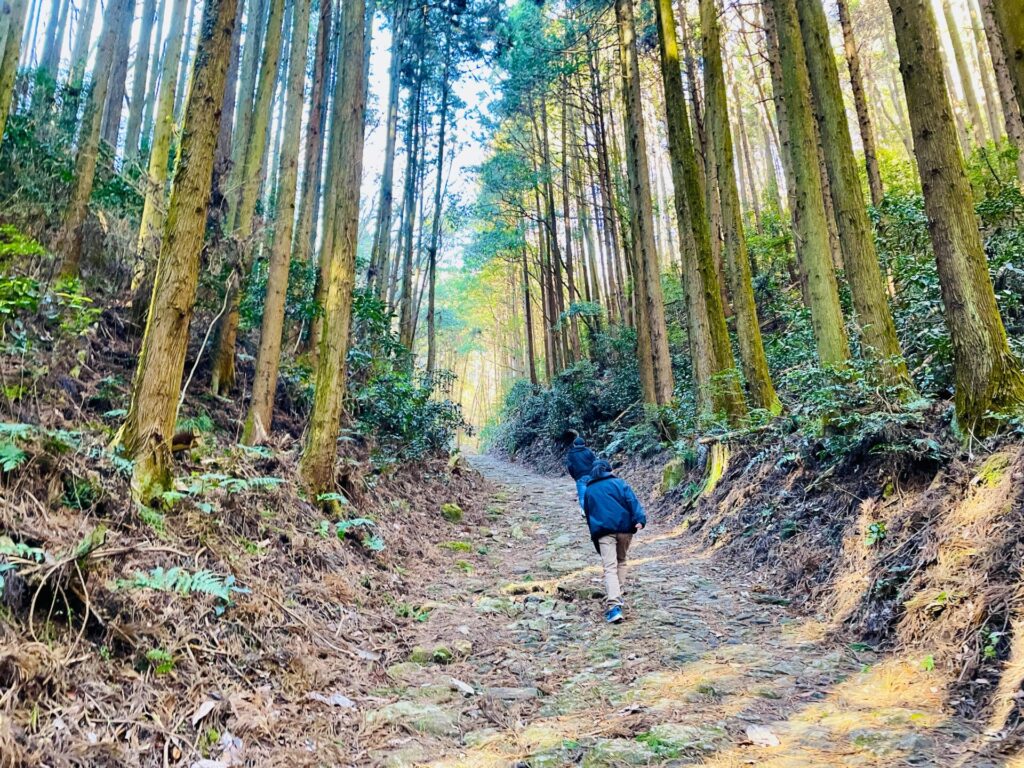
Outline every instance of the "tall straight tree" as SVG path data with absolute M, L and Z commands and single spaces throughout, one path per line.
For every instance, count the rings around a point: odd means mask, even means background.
M 326 296 L 315 380 L 315 393 L 300 468 L 303 478 L 312 492 L 321 493 L 333 487 L 338 433 L 346 384 L 346 362 L 349 344 L 359 218 L 359 193 L 362 173 L 366 88 L 366 77 L 363 60 L 366 43 L 364 0 L 346 0 L 343 5 L 341 23 L 343 55 L 340 59 L 334 101 L 331 147 L 335 160 L 336 209 L 329 245 L 331 255 L 326 280 Z
M 631 212 L 633 217 L 633 244 L 637 274 L 634 286 L 636 292 L 639 363 L 645 403 L 661 405 L 671 403 L 674 388 L 657 254 L 654 245 L 654 224 L 650 177 L 642 108 L 643 99 L 636 42 L 636 28 L 632 0 L 615 0 L 615 6 L 625 122 L 628 182 Z
M 1019 410 L 1024 404 L 1024 372 L 1008 346 L 1005 330 L 1000 316 L 975 215 L 971 188 L 957 141 L 957 133 L 940 58 L 936 21 L 928 0 L 890 0 L 900 60 L 900 69 L 907 97 L 928 222 L 954 354 L 955 402 L 959 426 L 965 433 L 982 436 L 991 432 L 999 425 L 998 414 Z
M 697 332 L 690 342 L 696 356 L 708 360 L 703 366 L 695 358 L 694 363 L 698 402 L 711 404 L 714 412 L 723 412 L 735 423 L 745 416 L 746 408 L 740 388 L 727 329 L 721 290 L 715 263 L 705 206 L 699 183 L 699 170 L 694 148 L 685 101 L 675 21 L 671 0 L 656 0 L 655 8 L 667 120 L 668 138 L 677 217 L 684 245 L 684 259 L 693 262 L 685 271 L 691 315 L 704 312 L 700 323 L 690 322 L 691 333 Z M 733 174 L 730 157 L 729 174 Z
M 910 379 L 897 338 L 862 188 L 852 145 L 834 52 L 831 46 L 827 21 L 821 0 L 796 0 L 818 127 L 840 239 L 846 275 L 851 290 L 856 317 L 866 355 L 881 363 L 875 370 L 880 380 L 890 384 L 909 384 Z
M 216 330 L 210 388 L 215 395 L 225 395 L 234 387 L 236 378 L 235 353 L 238 325 L 240 318 L 241 286 L 250 268 L 252 256 L 257 245 L 253 240 L 257 204 L 267 168 L 264 158 L 270 131 L 270 119 L 279 67 L 283 36 L 284 0 L 271 0 L 266 36 L 249 130 L 240 180 L 242 185 L 233 234 L 239 241 L 239 258 L 227 280 L 226 311 L 222 314 Z
M 188 331 L 194 309 L 211 187 L 214 154 L 238 0 L 206 0 L 188 101 L 184 112 L 183 127 L 154 284 L 154 291 L 133 384 L 130 407 L 118 438 L 134 461 L 132 481 L 133 494 L 147 504 L 171 486 L 171 447 L 189 338 Z
M 129 160 L 137 157 L 143 117 L 152 38 L 157 14 L 156 0 L 143 0 L 142 14 L 140 22 L 140 29 L 137 42 L 133 73 L 133 79 L 125 137 L 125 155 Z M 148 83 L 150 88 L 154 87 L 155 83 Z M 161 30 L 156 30 L 158 39 Z
M 392 19 L 391 61 L 389 67 L 389 84 L 385 131 L 384 165 L 380 185 L 380 194 L 368 278 L 369 285 L 379 297 L 382 293 L 383 279 L 391 246 L 391 233 L 393 212 L 395 151 L 398 120 L 398 112 L 402 66 L 404 61 L 405 31 L 408 4 L 406 0 L 399 0 L 395 7 Z
M 125 14 L 130 15 L 135 0 L 113 0 L 112 5 L 105 17 L 85 109 L 75 166 L 75 180 L 65 212 L 57 250 L 63 256 L 60 271 L 63 276 L 78 276 L 82 247 L 82 230 L 94 184 L 99 151 L 101 120 L 109 82 L 109 76 L 118 34 Z
M 135 0 L 132 0 L 132 12 L 124 14 L 117 34 L 111 70 L 109 74 L 109 85 L 102 116 L 101 133 L 103 140 L 113 147 L 117 146 L 122 113 L 126 94 L 126 86 Z
M 957 73 L 967 106 L 971 124 L 971 133 L 979 145 L 983 145 L 987 139 L 986 132 L 986 126 L 979 103 L 975 82 L 975 77 L 969 66 L 965 53 L 957 17 L 949 0 L 942 0 L 942 7 L 953 52 L 953 61 L 957 69 Z
M 174 127 L 174 94 L 187 0 L 173 0 L 170 30 L 160 76 L 160 92 L 156 111 L 139 233 L 135 271 L 132 287 L 133 314 L 140 323 L 145 317 L 152 288 L 153 266 L 159 251 L 165 216 L 165 199 L 169 158 Z
M 1017 99 L 1013 80 L 1011 76 L 1003 41 L 996 18 L 995 5 L 996 0 L 979 0 L 982 16 L 982 20 L 990 53 L 1007 135 L 1012 143 L 1017 149 L 1017 172 L 1019 182 L 1024 186 L 1024 118 L 1020 104 Z
M 282 142 L 281 171 L 275 210 L 274 238 L 270 257 L 259 347 L 252 396 L 242 435 L 243 443 L 262 442 L 270 431 L 278 375 L 295 216 L 300 142 L 310 17 L 310 0 L 295 0 L 291 40 L 291 53 L 288 72 L 286 114 Z
M 884 189 L 877 154 L 876 141 L 864 86 L 859 50 L 850 14 L 848 0 L 837 0 L 838 13 L 844 41 L 844 51 L 851 82 L 851 86 L 861 139 L 864 151 L 868 182 L 872 203 L 876 207 L 881 205 L 884 194 Z
M 777 415 L 783 408 L 772 383 L 761 335 L 751 280 L 749 255 L 747 251 L 734 166 L 734 156 L 726 93 L 717 5 L 714 0 L 700 0 L 704 65 L 706 118 L 715 158 L 723 218 L 724 250 L 731 286 L 731 294 L 736 320 L 736 329 L 744 375 L 751 401 L 755 407 Z
M 79 110 L 81 96 L 84 85 L 92 37 L 92 31 L 96 10 L 99 0 L 83 0 L 83 4 L 79 12 L 77 28 L 71 52 L 71 59 L 64 97 L 63 111 L 64 121 L 69 127 L 73 127 Z
M 776 33 L 779 64 L 782 74 L 780 99 L 784 106 L 788 139 L 784 141 L 793 180 L 790 191 L 792 199 L 794 234 L 806 284 L 806 293 L 820 361 L 828 365 L 843 365 L 850 355 L 832 260 L 816 137 L 805 51 L 801 36 L 794 0 L 767 0 L 766 11 L 772 14 L 773 23 L 768 27 Z

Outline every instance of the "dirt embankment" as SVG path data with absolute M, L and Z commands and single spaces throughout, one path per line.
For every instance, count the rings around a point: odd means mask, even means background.
M 942 673 L 949 704 L 960 714 L 985 718 L 992 732 L 1012 736 L 1020 725 L 1024 675 L 1024 590 L 1020 587 L 1024 545 L 1024 445 L 999 443 L 968 453 L 951 441 L 936 442 L 940 424 L 934 430 L 887 436 L 839 457 L 819 458 L 813 447 L 779 435 L 754 434 L 721 446 L 706 441 L 679 458 L 667 452 L 648 458 L 611 457 L 620 475 L 632 482 L 652 513 L 684 526 L 694 545 L 713 553 L 719 562 L 748 572 L 768 598 L 826 617 L 832 634 L 849 642 L 881 648 Z M 559 446 L 536 446 L 525 458 L 544 472 L 559 467 Z M 713 488 L 706 486 L 709 474 L 722 475 Z

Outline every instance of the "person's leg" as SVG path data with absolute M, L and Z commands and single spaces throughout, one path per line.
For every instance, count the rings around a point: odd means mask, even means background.
M 585 510 L 584 501 L 589 476 L 586 475 L 576 480 L 578 500 L 581 510 Z
M 617 534 L 615 538 L 616 540 L 616 570 L 618 585 L 619 583 L 620 596 L 625 583 L 627 554 L 632 538 L 632 534 Z
M 606 605 L 610 608 L 621 604 L 621 595 L 618 575 L 617 544 L 617 539 L 615 535 L 607 535 L 597 539 L 602 562 L 606 592 Z

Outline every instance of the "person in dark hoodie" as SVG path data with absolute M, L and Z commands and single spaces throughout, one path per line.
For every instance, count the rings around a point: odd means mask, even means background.
M 593 543 L 601 557 L 606 591 L 606 621 L 614 624 L 623 620 L 622 597 L 621 589 L 625 575 L 625 563 L 632 536 L 646 525 L 646 515 L 635 493 L 627 483 L 613 475 L 609 463 L 599 459 L 593 464 L 584 499 L 584 511 Z
M 593 466 L 597 459 L 595 455 L 586 445 L 583 437 L 576 437 L 573 445 L 567 453 L 565 464 L 570 475 L 576 483 L 578 499 L 581 509 L 584 510 L 584 497 L 589 477 Z

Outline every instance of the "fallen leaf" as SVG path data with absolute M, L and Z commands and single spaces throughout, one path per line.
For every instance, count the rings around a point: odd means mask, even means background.
M 199 706 L 193 715 L 191 719 L 192 726 L 194 727 L 214 710 L 217 706 L 219 702 L 212 699 L 208 699 Z
M 330 706 L 348 708 L 356 708 L 356 703 L 340 692 L 335 692 L 329 695 L 325 695 L 318 692 L 312 692 L 307 695 L 307 699 L 320 702 Z

